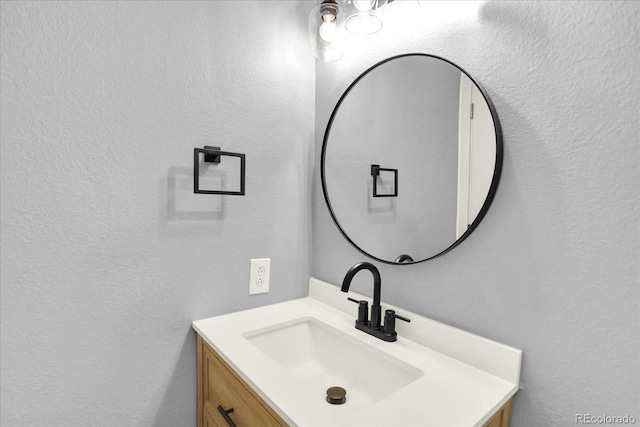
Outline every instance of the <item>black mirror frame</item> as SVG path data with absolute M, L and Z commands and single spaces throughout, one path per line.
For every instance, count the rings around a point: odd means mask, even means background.
M 501 128 L 496 109 L 486 91 L 472 76 L 459 66 L 451 61 L 436 55 L 417 53 L 409 53 L 394 56 L 383 60 L 370 67 L 357 77 L 347 88 L 338 101 L 330 117 L 324 134 L 321 155 L 321 179 L 324 198 L 332 218 L 344 238 L 360 252 L 366 256 L 380 262 L 393 265 L 411 265 L 427 261 L 443 255 L 449 252 L 465 240 L 477 227 L 484 217 L 490 206 L 497 190 L 501 174 L 503 159 L 503 140 Z M 481 209 L 476 217 L 465 233 L 448 247 L 435 255 L 418 261 L 397 263 L 393 261 L 381 259 L 365 251 L 352 240 L 343 229 L 333 211 L 326 184 L 325 167 L 325 159 L 328 140 L 332 124 L 343 101 L 356 84 L 371 71 L 389 61 L 410 56 L 423 56 L 438 59 L 446 62 L 457 68 L 469 78 L 481 92 L 490 110 L 494 126 L 496 141 L 496 154 L 494 171 L 490 187 L 487 196 Z

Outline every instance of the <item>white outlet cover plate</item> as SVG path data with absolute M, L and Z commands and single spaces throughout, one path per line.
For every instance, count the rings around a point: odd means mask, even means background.
M 264 258 L 260 259 L 251 259 L 250 266 L 249 295 L 265 293 L 269 292 L 270 263 L 270 258 Z

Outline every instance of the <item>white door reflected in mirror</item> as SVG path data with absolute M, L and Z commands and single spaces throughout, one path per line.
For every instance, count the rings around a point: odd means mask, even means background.
M 463 73 L 461 73 L 460 86 L 460 98 L 458 142 L 458 196 L 456 238 L 460 238 L 477 217 L 488 195 L 494 170 L 496 151 L 496 137 L 491 114 L 482 94 L 475 84 Z

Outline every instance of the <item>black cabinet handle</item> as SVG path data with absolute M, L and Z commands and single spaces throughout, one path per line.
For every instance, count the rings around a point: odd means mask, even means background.
M 230 417 L 229 414 L 235 411 L 234 410 L 233 408 L 226 410 L 220 405 L 218 405 L 217 409 L 222 416 L 230 427 L 238 427 Z

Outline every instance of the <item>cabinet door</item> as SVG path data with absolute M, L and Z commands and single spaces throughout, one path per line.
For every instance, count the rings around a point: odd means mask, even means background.
M 209 409 L 208 405 L 203 408 L 202 417 L 202 427 L 223 427 L 223 424 L 220 423 L 220 420 L 215 417 L 215 415 L 210 412 L 210 407 Z
M 216 413 L 219 405 L 226 411 L 234 410 L 228 414 L 229 419 L 239 427 L 262 426 L 266 427 L 287 425 L 233 370 L 222 360 L 220 356 L 198 336 L 199 375 L 198 394 L 199 418 L 201 426 L 205 426 L 205 413 L 214 412 L 208 415 L 219 425 L 226 427 L 231 424 L 225 420 L 223 416 Z

